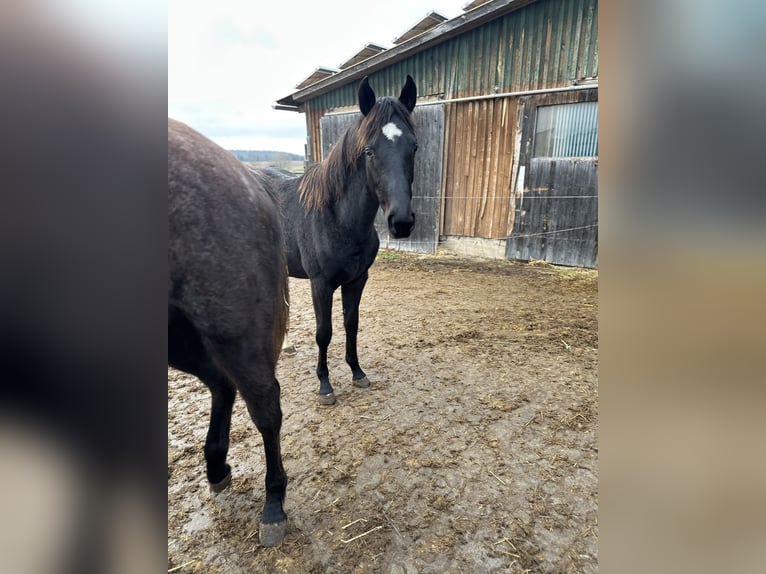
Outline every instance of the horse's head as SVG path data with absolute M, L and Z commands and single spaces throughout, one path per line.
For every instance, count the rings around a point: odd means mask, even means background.
M 411 206 L 415 151 L 417 150 L 417 142 L 410 115 L 415 106 L 417 94 L 414 80 L 409 75 L 398 99 L 387 97 L 377 99 L 365 76 L 359 87 L 359 106 L 364 118 L 364 146 L 363 150 L 368 188 L 376 194 L 386 219 L 390 232 L 394 238 L 404 238 L 409 236 L 414 225 L 415 217 Z

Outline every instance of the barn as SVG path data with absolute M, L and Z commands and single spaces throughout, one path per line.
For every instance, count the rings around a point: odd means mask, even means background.
M 295 92 L 277 101 L 275 108 L 305 113 L 307 133 L 306 162 L 320 162 L 341 134 L 358 115 L 357 92 L 359 81 L 366 75 L 378 95 L 398 95 L 408 73 L 415 79 L 419 93 L 414 119 L 419 141 L 413 190 L 413 207 L 419 219 L 412 236 L 401 241 L 390 238 L 382 218 L 377 227 L 383 247 L 433 254 L 441 246 L 461 253 L 593 268 L 598 267 L 598 81 L 597 0 L 475 0 L 464 6 L 462 14 L 450 19 L 432 11 L 392 41 L 392 48 L 370 42 L 337 68 L 320 67 L 296 87 Z

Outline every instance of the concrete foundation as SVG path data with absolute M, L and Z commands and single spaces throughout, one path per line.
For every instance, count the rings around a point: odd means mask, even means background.
M 505 259 L 506 239 L 489 239 L 469 237 L 451 236 L 446 236 L 439 243 L 439 250 L 463 256 L 479 257 L 495 259 Z

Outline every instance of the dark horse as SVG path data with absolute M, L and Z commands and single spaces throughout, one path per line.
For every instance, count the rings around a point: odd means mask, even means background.
M 414 80 L 408 76 L 399 98 L 383 97 L 377 99 L 366 78 L 360 84 L 358 95 L 362 117 L 345 132 L 324 161 L 309 167 L 303 178 L 292 177 L 277 169 L 255 170 L 260 180 L 276 191 L 283 214 L 289 274 L 294 277 L 310 279 L 316 323 L 316 342 L 319 348 L 316 374 L 319 379 L 319 402 L 326 405 L 335 404 L 335 398 L 327 365 L 327 350 L 332 334 L 331 311 L 335 289 L 341 287 L 346 344 L 345 358 L 352 371 L 353 384 L 366 388 L 370 383 L 360 366 L 357 355 L 357 336 L 360 299 L 379 246 L 374 220 L 379 207 L 383 210 L 391 234 L 396 238 L 409 237 L 416 218 L 411 207 L 414 156 L 417 146 L 411 115 L 417 96 Z
M 287 275 L 279 211 L 275 200 L 234 156 L 182 123 L 168 120 L 168 217 L 169 231 L 168 338 L 168 362 L 173 367 L 197 376 L 209 389 L 212 395 L 211 417 L 204 452 L 211 491 L 219 492 L 229 485 L 232 471 L 226 462 L 231 415 L 236 391 L 243 397 L 251 417 L 263 438 L 266 461 L 266 495 L 260 530 L 260 543 L 272 547 L 284 539 L 287 518 L 283 508 L 287 479 L 282 465 L 280 447 L 281 412 L 279 383 L 275 377 L 275 369 L 287 324 Z

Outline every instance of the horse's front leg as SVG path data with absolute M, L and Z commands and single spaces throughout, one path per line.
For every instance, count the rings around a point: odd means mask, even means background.
M 333 293 L 334 289 L 324 282 L 313 278 L 311 282 L 313 304 L 316 322 L 316 341 L 318 348 L 318 357 L 316 373 L 320 383 L 319 392 L 319 404 L 324 405 L 330 405 L 335 404 L 336 400 L 333 387 L 330 383 L 327 361 L 327 350 L 332 337 L 332 313 Z
M 357 352 L 357 338 L 359 319 L 359 309 L 362 293 L 368 277 L 367 270 L 362 275 L 352 282 L 342 286 L 342 294 L 344 325 L 346 336 L 346 354 L 345 359 L 352 371 L 352 381 L 355 386 L 363 388 L 369 387 L 370 382 L 359 364 Z

